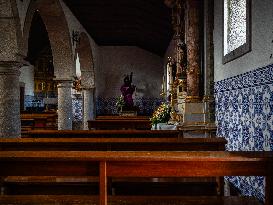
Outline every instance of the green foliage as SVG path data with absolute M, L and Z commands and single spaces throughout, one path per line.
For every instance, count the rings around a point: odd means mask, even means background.
M 123 106 L 124 108 L 125 104 L 124 97 L 121 95 L 118 99 L 116 103 L 116 105 L 119 112 L 122 108 Z
M 151 118 L 150 119 L 150 120 L 153 126 L 154 125 L 158 123 L 164 123 L 169 121 L 170 117 L 171 107 L 166 103 L 162 103 L 154 112 Z

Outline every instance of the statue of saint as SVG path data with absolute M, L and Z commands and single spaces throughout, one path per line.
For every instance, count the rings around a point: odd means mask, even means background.
M 125 109 L 132 109 L 134 106 L 134 104 L 132 96 L 135 90 L 135 85 L 130 84 L 132 83 L 132 79 L 133 73 L 131 72 L 130 76 L 128 75 L 126 75 L 124 79 L 124 83 L 121 87 L 120 89 L 124 98 L 125 104 Z

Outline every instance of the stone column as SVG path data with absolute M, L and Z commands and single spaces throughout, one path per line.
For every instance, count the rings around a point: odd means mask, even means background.
M 199 82 L 200 80 L 200 42 L 201 22 L 200 18 L 201 14 L 201 9 L 202 1 L 200 0 L 187 0 L 186 17 L 186 33 L 187 55 L 188 64 L 187 73 L 187 95 L 188 95 L 187 99 L 191 101 L 192 100 L 198 100 L 200 96 L 199 90 L 200 88 Z
M 20 137 L 21 133 L 20 110 L 20 99 L 19 78 L 20 73 L 19 71 L 19 67 L 18 63 L 12 62 L 0 62 L 0 137 L 4 137 L 13 138 Z
M 215 112 L 214 91 L 214 50 L 213 39 L 214 17 L 214 0 L 205 0 L 204 3 L 204 95 L 203 100 L 205 104 L 206 122 L 214 122 L 215 120 Z
M 88 120 L 93 120 L 95 117 L 95 111 L 94 94 L 94 88 L 88 88 L 90 89 L 84 88 L 82 92 L 83 92 L 83 128 L 84 130 L 88 130 Z
M 58 88 L 58 130 L 72 130 L 72 120 L 73 116 L 72 109 L 72 100 L 71 93 L 72 85 L 72 81 L 59 81 L 57 88 Z

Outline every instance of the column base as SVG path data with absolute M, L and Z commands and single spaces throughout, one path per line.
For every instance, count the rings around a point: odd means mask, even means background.
M 187 104 L 188 103 L 198 103 L 202 102 L 200 97 L 198 96 L 187 96 L 185 100 Z

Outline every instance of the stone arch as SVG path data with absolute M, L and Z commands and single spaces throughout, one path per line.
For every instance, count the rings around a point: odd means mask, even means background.
M 1 22 L 0 26 L 1 30 L 0 41 L 1 39 L 0 61 L 19 62 L 23 61 L 22 60 L 22 44 L 23 46 L 22 34 L 20 24 L 20 20 L 17 5 L 16 0 L 9 0 L 11 1 L 6 1 L 2 2 L 0 14 L 1 14 Z
M 82 73 L 81 79 L 82 87 L 85 88 L 94 88 L 95 86 L 95 78 L 94 65 L 94 61 L 89 39 L 86 33 L 82 32 L 80 35 L 80 43 L 77 44 L 76 51 L 78 53 L 80 64 L 81 73 Z
M 54 74 L 57 80 L 72 80 L 75 72 L 75 63 L 73 59 L 73 55 L 71 42 L 69 28 L 63 10 L 59 1 L 57 0 L 31 0 L 28 9 L 24 25 L 23 34 L 23 41 L 24 55 L 27 56 L 28 47 L 28 43 L 29 33 L 32 21 L 33 16 L 35 11 L 38 11 L 46 27 L 48 34 L 52 51 L 54 70 Z

